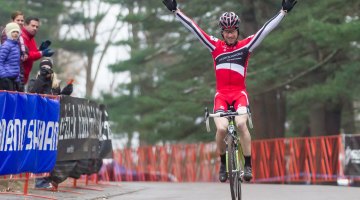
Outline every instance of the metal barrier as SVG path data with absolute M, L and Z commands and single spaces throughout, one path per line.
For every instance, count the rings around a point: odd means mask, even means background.
M 37 175 L 30 173 L 22 173 L 24 174 L 10 175 L 0 176 L 0 180 L 6 181 L 7 179 L 8 184 L 7 188 L 4 190 L 0 191 L 0 194 L 8 194 L 21 196 L 30 197 L 40 198 L 47 199 L 55 199 L 57 198 L 46 196 L 33 194 L 29 193 L 29 184 L 30 180 L 36 177 L 40 177 L 45 176 L 48 174 L 46 173 Z M 19 181 L 23 182 L 22 191 L 15 191 L 15 190 L 11 184 L 12 183 L 16 182 Z
M 64 182 L 58 187 L 51 189 L 38 189 L 41 190 L 46 190 L 50 192 L 46 195 L 33 194 L 29 192 L 30 188 L 30 182 L 36 178 L 43 177 L 48 175 L 48 173 L 39 174 L 27 173 L 22 174 L 12 175 L 0 176 L 0 181 L 8 181 L 8 188 L 0 191 L 0 195 L 3 194 L 7 194 L 28 197 L 32 198 L 51 199 L 57 199 L 53 192 L 58 192 L 71 193 L 80 195 L 84 193 L 70 190 L 66 188 L 77 189 L 88 190 L 99 191 L 103 191 L 103 188 L 97 186 L 107 185 L 107 183 L 99 182 L 98 174 L 87 175 L 83 175 L 78 179 L 74 179 L 70 178 Z M 22 190 L 15 189 L 11 184 L 18 181 L 23 182 L 22 186 Z M 1 195 L 0 198 L 1 200 Z

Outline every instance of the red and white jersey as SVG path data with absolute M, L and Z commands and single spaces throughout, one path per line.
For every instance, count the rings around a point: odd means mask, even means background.
M 236 45 L 232 46 L 227 45 L 224 41 L 212 36 L 210 36 L 205 32 L 192 20 L 179 10 L 175 12 L 177 19 L 199 39 L 203 44 L 206 47 L 210 50 L 213 59 L 216 78 L 216 86 L 217 92 L 226 93 L 237 91 L 246 91 L 246 86 L 245 82 L 248 62 L 250 54 L 273 29 L 278 25 L 285 15 L 285 11 L 281 11 L 266 23 L 264 25 L 259 31 L 245 39 L 238 41 Z

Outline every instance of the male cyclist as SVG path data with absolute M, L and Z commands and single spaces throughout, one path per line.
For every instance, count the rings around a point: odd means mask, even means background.
M 249 104 L 245 82 L 248 60 L 251 53 L 262 41 L 280 22 L 283 18 L 293 7 L 298 2 L 295 0 L 282 0 L 282 9 L 275 16 L 265 23 L 261 29 L 254 34 L 242 40 L 239 40 L 239 32 L 240 18 L 233 12 L 226 12 L 222 14 L 219 20 L 219 25 L 221 29 L 221 34 L 224 40 L 220 40 L 204 32 L 197 24 L 178 9 L 176 0 L 162 0 L 166 7 L 175 14 L 177 19 L 187 28 L 210 50 L 213 59 L 216 78 L 216 93 L 214 99 L 214 112 L 223 112 L 227 109 L 229 104 L 233 104 L 234 108 L 242 115 L 235 117 L 236 125 L 240 133 L 241 144 L 243 151 L 245 160 L 244 169 L 244 179 L 249 182 L 252 178 L 251 155 L 251 137 L 246 124 L 248 116 L 247 107 Z M 226 159 L 225 155 L 226 147 L 224 140 L 227 130 L 228 120 L 223 118 L 214 118 L 215 124 L 217 129 L 216 134 L 216 138 L 217 150 L 220 155 L 221 165 L 220 164 L 219 180 L 224 183 L 227 180 L 226 165 Z

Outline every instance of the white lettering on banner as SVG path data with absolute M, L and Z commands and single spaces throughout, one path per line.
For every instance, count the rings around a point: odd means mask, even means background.
M 22 146 L 23 142 L 24 128 L 24 123 L 26 126 L 26 120 L 23 120 L 23 124 L 19 119 L 11 120 L 9 120 L 8 124 L 5 119 L 2 119 L 1 124 L 0 130 L 1 134 L 0 139 L 1 139 L 0 144 L 0 151 L 19 151 L 23 149 Z
M 0 151 L 2 151 L 4 147 L 3 148 L 3 143 L 5 134 L 4 132 L 6 128 L 3 127 L 6 127 L 4 123 L 5 123 L 5 122 L 4 118 L 2 121 L 1 119 L 0 128 Z
M 356 164 L 360 164 L 360 149 L 351 149 L 348 145 L 345 152 L 345 161 L 346 165 L 350 163 Z
M 75 131 L 76 125 L 75 126 L 76 118 L 77 117 L 65 117 L 61 118 L 61 125 L 62 133 L 65 133 L 59 136 L 59 139 L 63 140 L 64 139 L 75 139 L 76 137 Z
M 96 107 L 82 104 L 83 105 L 77 105 L 78 109 L 79 122 L 78 125 L 78 137 L 76 137 L 80 139 L 89 138 L 98 138 L 101 134 L 101 117 L 102 113 L 101 110 Z
M 32 142 L 33 134 L 34 134 L 32 130 L 31 131 L 31 127 L 33 127 L 33 122 L 35 121 L 31 120 L 28 126 L 27 137 L 30 141 L 26 146 L 25 149 L 28 150 L 32 149 L 32 144 L 34 143 Z
M 73 105 L 69 103 L 68 103 L 64 105 L 65 113 L 69 113 L 71 116 L 62 117 L 61 120 L 61 135 L 60 133 L 59 138 L 60 140 L 67 139 L 76 139 L 76 125 L 77 121 L 75 109 L 75 105 Z
M 13 151 L 12 144 L 14 140 L 14 142 L 16 147 L 16 138 L 14 139 L 14 135 L 13 131 L 10 130 L 13 130 L 13 120 L 10 120 L 7 127 L 6 132 L 5 144 L 4 151 Z
M 56 126 L 54 122 L 49 122 L 47 127 L 46 128 L 46 132 L 44 142 L 44 150 L 48 150 L 47 148 L 49 145 L 49 150 L 55 150 L 57 146 L 56 143 L 56 134 L 54 135 L 56 129 L 55 125 Z M 55 141 L 54 139 L 55 137 Z
M 38 126 L 39 128 L 38 123 L 36 119 L 34 122 L 34 127 L 32 136 L 33 136 L 32 140 L 33 144 L 32 145 L 35 150 L 39 145 L 38 130 Z
M 73 145 L 72 145 L 68 147 L 67 146 L 66 153 L 74 153 L 74 149 L 75 149 Z
M 101 118 L 102 114 L 102 110 L 99 109 L 97 105 L 80 104 L 76 104 L 66 103 L 64 106 L 64 111 L 62 112 L 61 121 L 59 140 L 74 139 L 78 139 L 97 138 L 101 137 L 102 125 Z
M 59 123 L 51 121 L 47 122 L 39 120 L 31 120 L 28 124 L 27 120 L 15 119 L 11 119 L 7 121 L 6 119 L 2 119 L 0 125 L 0 151 L 19 151 L 26 150 L 57 150 L 57 138 L 59 130 Z
M 4 138 L 6 134 L 5 135 L 6 127 L 6 123 L 5 119 L 2 119 L 0 125 L 0 151 L 3 151 L 3 144 Z
M 44 144 L 45 127 L 44 124 L 46 124 L 41 121 L 38 121 L 38 139 L 39 137 L 38 142 L 39 142 L 38 144 L 40 149 L 42 149 L 42 148 Z
M 79 118 L 80 125 L 79 130 L 79 134 L 78 138 L 88 138 L 89 136 L 88 124 L 89 124 L 87 112 L 87 110 L 86 110 L 88 106 L 85 106 L 80 104 L 79 106 L 78 104 Z
M 23 124 L 19 119 L 15 119 L 14 122 L 13 130 L 14 138 L 14 151 L 21 151 L 23 148 L 23 141 L 24 129 L 26 125 L 26 121 L 28 120 L 23 120 Z
M 109 140 L 110 140 L 111 134 L 112 134 L 110 129 L 110 125 L 108 121 L 104 121 L 102 124 L 102 130 L 103 128 L 102 133 L 100 139 L 99 137 L 100 141 Z

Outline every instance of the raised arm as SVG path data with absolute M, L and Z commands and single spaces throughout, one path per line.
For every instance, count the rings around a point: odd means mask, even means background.
M 286 13 L 290 12 L 293 7 L 297 2 L 296 0 L 283 0 L 282 3 L 282 8 L 279 13 L 278 13 L 272 18 L 264 24 L 262 28 L 258 31 L 256 33 L 253 37 L 249 44 L 247 45 L 250 52 L 252 52 L 263 40 L 273 29 L 277 27 L 286 14 Z
M 210 52 L 214 51 L 216 42 L 218 41 L 218 39 L 212 36 L 210 36 L 197 25 L 193 20 L 189 18 L 182 12 L 177 8 L 177 5 L 176 0 L 163 0 L 164 5 L 171 11 L 175 14 L 176 18 L 189 30 L 199 39 L 204 46 L 208 48 Z

